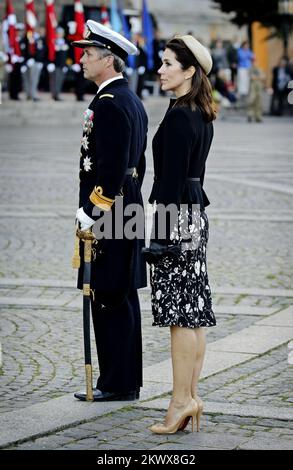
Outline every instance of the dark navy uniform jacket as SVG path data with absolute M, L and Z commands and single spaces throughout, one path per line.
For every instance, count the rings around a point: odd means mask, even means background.
M 145 155 L 147 127 L 147 115 L 141 102 L 138 98 L 128 87 L 128 82 L 124 78 L 115 80 L 107 85 L 97 94 L 84 114 L 83 134 L 80 155 L 80 188 L 79 207 L 83 207 L 86 214 L 96 220 L 95 214 L 101 209 L 100 216 L 109 211 L 113 222 L 115 219 L 115 197 L 123 194 L 123 205 L 136 204 L 143 206 L 141 191 L 141 186 L 145 171 Z M 96 299 L 106 305 L 115 299 L 122 298 L 132 289 L 137 289 L 146 285 L 146 274 L 145 265 L 141 256 L 141 249 L 144 245 L 143 237 L 140 239 L 128 240 L 124 237 L 120 239 L 101 239 L 93 249 L 91 287 L 95 292 Z M 82 289 L 83 266 L 79 269 L 78 287 Z M 128 169 L 136 167 L 137 176 L 128 175 Z M 120 223 L 124 224 L 129 220 L 125 216 Z M 83 255 L 83 245 L 81 241 L 81 262 Z
M 157 202 L 165 205 L 172 204 L 199 204 L 201 211 L 210 203 L 203 188 L 206 161 L 210 148 L 213 137 L 213 124 L 205 120 L 202 112 L 198 106 L 194 111 L 188 107 L 173 107 L 176 101 L 172 99 L 165 115 L 153 139 L 154 181 L 149 201 L 150 203 Z M 169 236 L 164 242 L 169 242 Z M 165 240 L 160 240 L 161 244 Z

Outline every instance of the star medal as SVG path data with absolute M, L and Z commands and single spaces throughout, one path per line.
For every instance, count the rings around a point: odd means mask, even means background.
M 88 136 L 87 138 L 87 136 L 83 136 L 83 138 L 81 140 L 82 147 L 86 150 L 88 150 L 89 146 Z
M 89 171 L 91 170 L 91 164 L 92 166 L 91 158 L 87 156 L 84 159 L 83 163 L 84 171 L 88 172 Z

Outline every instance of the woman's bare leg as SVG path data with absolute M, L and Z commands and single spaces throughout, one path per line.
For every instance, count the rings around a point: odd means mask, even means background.
M 165 425 L 169 425 L 177 421 L 185 407 L 189 404 L 192 398 L 191 392 L 194 367 L 194 358 L 196 355 L 197 347 L 196 343 L 197 339 L 193 329 L 174 326 L 170 327 L 171 335 L 171 350 L 173 374 L 173 392 L 169 407 L 165 421 Z

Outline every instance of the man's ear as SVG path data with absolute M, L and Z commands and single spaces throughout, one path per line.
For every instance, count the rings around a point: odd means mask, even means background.
M 112 55 L 107 56 L 105 57 L 106 61 L 106 67 L 108 68 L 112 66 L 113 66 L 114 58 L 114 56 Z

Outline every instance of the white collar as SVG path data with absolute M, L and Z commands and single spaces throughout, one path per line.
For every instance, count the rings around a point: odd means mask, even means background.
M 97 92 L 98 93 L 106 86 L 110 83 L 114 81 L 119 79 L 123 79 L 124 78 L 122 74 L 121 75 L 111 78 L 101 83 Z

